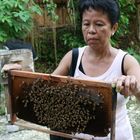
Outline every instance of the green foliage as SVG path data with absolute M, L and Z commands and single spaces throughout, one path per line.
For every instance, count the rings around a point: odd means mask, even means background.
M 78 6 L 77 8 L 78 2 L 78 0 L 77 1 L 71 0 L 69 0 L 68 3 L 68 9 L 70 12 L 70 18 L 73 24 L 73 30 L 68 30 L 63 33 L 62 34 L 61 38 L 60 38 L 65 46 L 66 46 L 71 49 L 73 48 L 82 47 L 84 47 L 82 46 L 86 44 L 85 43 L 82 35 L 81 26 L 81 21 L 79 17 L 78 8 L 77 10 Z
M 118 29 L 114 36 L 113 35 L 112 41 L 112 45 L 115 46 L 116 46 L 116 45 L 120 38 L 121 37 L 128 35 L 130 32 L 130 26 L 129 28 L 131 17 L 136 11 L 136 9 L 135 4 L 133 0 L 119 0 L 120 10 L 120 17 Z
M 58 15 L 56 13 L 57 4 L 53 1 L 55 0 L 34 0 L 35 3 L 39 5 L 44 9 L 47 11 L 48 16 L 49 16 L 51 21 L 56 22 L 58 19 Z
M 52 1 L 54 0 L 44 0 L 45 3 L 46 1 L 46 6 L 45 7 L 48 13 L 48 15 L 54 23 L 55 22 L 58 20 L 58 14 L 57 16 L 56 11 L 57 5 Z
M 77 1 L 73 0 L 68 0 L 67 7 L 68 12 L 69 14 L 70 22 L 74 25 L 76 25 L 76 15 L 77 17 L 76 12 L 75 5 L 77 5 Z
M 129 48 L 131 47 L 127 48 L 127 52 L 136 58 L 140 64 L 140 55 L 133 49 L 135 48 Z
M 4 89 L 3 85 L 1 83 L 0 86 L 0 97 L 1 95 L 1 94 Z M 1 74 L 1 73 L 0 72 L 0 74 Z
M 33 24 L 33 19 L 32 21 L 33 13 L 41 14 L 41 10 L 39 6 L 35 4 L 32 0 L 0 0 L 0 42 L 4 42 L 8 39 L 15 38 L 22 38 L 26 37 L 28 33 L 32 30 Z
M 84 42 L 82 37 L 81 39 L 80 36 L 79 36 L 75 34 L 75 35 L 71 32 L 68 33 L 64 33 L 61 39 L 63 41 L 64 45 L 70 48 L 84 47 L 83 46 Z
M 0 84 L 0 115 L 4 115 L 5 114 L 5 110 L 4 97 L 3 98 L 4 95 L 3 90 L 4 92 L 4 88 L 2 84 Z
M 0 106 L 0 115 L 4 115 L 5 113 L 5 108 L 2 106 Z
M 57 6 L 54 2 L 53 0 L 43 0 L 43 1 L 45 4 L 45 8 L 47 11 L 48 15 L 53 23 L 53 27 L 52 25 L 53 29 L 53 42 L 54 52 L 55 64 L 57 67 L 57 50 L 56 39 L 57 41 L 56 36 L 56 23 L 58 19 L 58 17 L 56 13 L 56 10 Z
M 118 31 L 119 36 L 122 36 L 128 33 L 129 33 L 129 25 L 131 16 L 135 11 L 135 6 L 134 1 L 130 0 L 119 0 L 120 8 L 121 12 L 120 15 L 121 13 L 120 18 L 120 23 L 119 21 L 120 26 L 119 24 L 120 27 Z

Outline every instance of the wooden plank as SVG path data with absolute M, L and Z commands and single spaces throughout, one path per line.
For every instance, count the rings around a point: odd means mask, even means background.
M 71 134 L 61 133 L 63 132 L 53 131 L 51 130 L 46 127 L 42 126 L 32 123 L 26 121 L 19 119 L 21 120 L 16 121 L 18 122 L 13 123 L 18 126 L 30 129 L 42 132 L 53 135 L 58 136 L 59 136 L 72 139 L 84 140 L 88 140 L 87 139 L 81 138 L 77 136 Z
M 76 84 L 84 83 L 88 85 L 93 86 L 99 87 L 99 85 L 101 89 L 101 87 L 108 88 L 111 90 L 111 84 L 103 82 L 104 81 L 94 81 L 86 80 L 78 78 L 75 78 L 67 76 L 63 76 L 48 74 L 35 72 L 23 71 L 16 70 L 12 70 L 8 73 L 10 74 L 12 78 L 26 78 L 27 82 L 29 79 L 42 78 L 45 80 L 48 80 L 46 79 L 51 78 L 51 79 L 56 81 L 67 82 L 65 81 L 69 80 L 73 81 Z

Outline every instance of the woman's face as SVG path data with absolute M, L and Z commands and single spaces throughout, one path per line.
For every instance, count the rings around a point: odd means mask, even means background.
M 116 28 L 111 26 L 111 24 L 108 17 L 106 13 L 102 13 L 104 12 L 97 10 L 99 11 L 89 8 L 91 9 L 85 10 L 84 14 L 83 12 L 82 25 L 82 30 L 85 42 L 91 47 L 101 47 L 108 46 L 110 44 L 109 41 L 111 36 L 116 30 Z

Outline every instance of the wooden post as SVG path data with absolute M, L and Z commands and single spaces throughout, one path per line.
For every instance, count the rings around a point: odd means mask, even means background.
M 115 140 L 115 135 L 116 121 L 116 113 L 117 99 L 117 93 L 115 88 L 112 88 L 112 121 L 111 132 L 111 136 L 110 140 Z
M 52 29 L 53 31 L 53 40 L 54 52 L 55 62 L 55 66 L 57 66 L 57 44 L 56 31 L 56 22 L 54 20 Z
M 6 64 L 7 64 L 11 55 L 11 52 L 8 50 L 0 50 L 0 83 L 3 88 L 4 98 L 5 102 L 4 100 L 5 106 L 4 104 L 5 108 L 5 112 L 8 122 L 9 120 L 10 113 L 9 110 L 9 102 L 8 89 L 8 85 L 7 76 L 3 73 L 2 75 L 1 70 L 5 63 Z

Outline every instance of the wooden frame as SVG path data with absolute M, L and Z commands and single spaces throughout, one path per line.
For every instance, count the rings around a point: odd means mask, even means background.
M 110 84 L 97 81 L 93 81 L 77 79 L 70 77 L 64 76 L 48 75 L 50 74 L 37 73 L 13 70 L 9 72 L 8 81 L 9 85 L 10 99 L 11 118 L 11 122 L 14 124 L 29 128 L 48 133 L 54 135 L 60 136 L 68 138 L 71 138 L 82 139 L 76 136 L 60 132 L 49 130 L 39 125 L 36 125 L 36 127 L 33 127 L 31 126 L 36 124 L 27 125 L 24 123 L 18 122 L 18 119 L 21 119 L 19 118 L 17 118 L 16 113 L 15 107 L 16 97 L 20 95 L 22 88 L 21 90 L 21 85 L 23 81 L 29 83 L 31 83 L 34 79 L 39 78 L 43 78 L 41 79 L 48 80 L 50 77 L 53 81 L 65 84 L 68 80 L 71 80 L 72 83 L 80 85 L 86 84 L 86 87 L 89 89 L 95 89 L 104 94 L 104 97 L 103 114 L 102 113 L 100 117 L 100 113 L 98 116 L 96 121 L 97 121 L 96 125 L 94 126 L 98 131 L 98 127 L 101 127 L 99 126 L 104 125 L 110 128 L 111 129 L 110 134 L 111 132 L 111 140 L 114 140 L 115 138 L 115 124 L 116 104 L 116 94 L 112 88 Z M 98 136 L 101 136 L 100 133 L 96 132 L 94 132 L 100 135 Z M 94 128 L 93 131 L 96 131 Z M 104 115 L 104 117 L 102 116 L 103 115 Z M 27 121 L 29 120 L 24 120 Z

